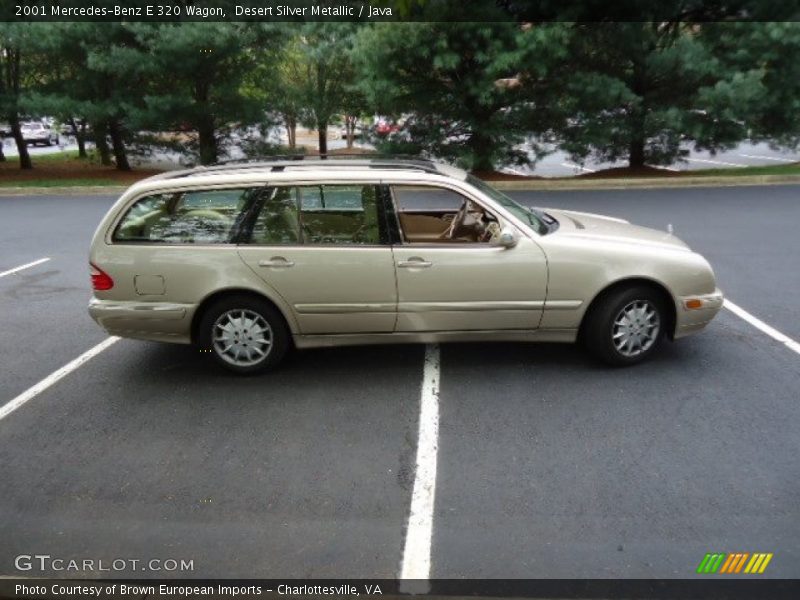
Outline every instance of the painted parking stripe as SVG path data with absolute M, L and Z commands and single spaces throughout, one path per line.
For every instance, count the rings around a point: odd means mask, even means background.
M 744 167 L 749 165 L 741 163 L 736 163 L 714 160 L 707 159 L 689 158 L 684 159 L 690 162 L 695 162 L 727 166 L 740 167 Z
M 0 278 L 10 275 L 31 267 L 41 264 L 50 260 L 49 256 L 32 262 L 21 265 L 13 268 L 6 271 L 0 272 Z
M 585 167 L 582 166 L 577 164 L 565 162 L 564 161 L 561 165 L 561 166 L 569 168 L 578 169 L 582 171 L 594 173 L 596 170 Z
M 401 579 L 428 579 L 430 574 L 433 510 L 434 510 L 438 445 L 439 411 L 440 354 L 437 343 L 426 346 L 421 394 L 415 477 L 401 569 Z
M 742 154 L 738 154 L 738 156 L 749 158 L 768 160 L 780 162 L 794 163 L 799 161 L 795 158 L 785 158 L 769 156 L 761 155 Z
M 48 376 L 0 408 L 0 421 L 4 418 L 47 389 L 94 357 L 102 352 L 119 340 L 120 338 L 112 336 L 87 351 Z
M 724 307 L 730 311 L 777 341 L 783 344 L 800 355 L 800 343 L 770 326 L 756 317 L 732 302 L 726 298 L 724 301 Z

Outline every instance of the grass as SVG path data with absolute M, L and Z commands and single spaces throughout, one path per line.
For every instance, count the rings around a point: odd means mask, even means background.
M 86 159 L 79 158 L 77 150 L 32 156 L 33 169 L 21 171 L 17 157 L 7 156 L 5 162 L 0 162 L 0 188 L 19 187 L 27 188 L 40 187 L 46 188 L 59 187 L 98 186 L 128 186 L 136 181 L 159 172 L 151 169 L 136 169 L 132 171 L 119 171 L 113 167 L 100 165 L 95 152 L 90 150 Z
M 0 188 L 5 187 L 68 187 L 95 186 L 118 186 L 123 185 L 117 180 L 110 179 L 88 178 L 52 179 L 31 179 L 12 181 L 0 181 Z
M 699 176 L 738 176 L 761 175 L 800 175 L 800 162 L 798 163 L 793 163 L 774 165 L 752 166 L 738 168 L 720 169 L 712 169 L 687 172 L 692 175 Z

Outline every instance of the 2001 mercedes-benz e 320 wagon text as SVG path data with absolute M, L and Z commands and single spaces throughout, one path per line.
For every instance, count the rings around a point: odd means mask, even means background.
M 635 364 L 653 353 L 665 337 L 675 339 L 704 328 L 724 302 L 708 262 L 669 233 L 634 226 L 624 220 L 563 210 L 527 209 L 487 184 L 455 168 L 424 160 L 281 161 L 208 167 L 156 176 L 134 184 L 114 205 L 95 232 L 90 258 L 94 295 L 89 307 L 90 315 L 111 334 L 140 339 L 197 344 L 225 367 L 245 374 L 275 366 L 290 348 L 348 344 L 498 340 L 568 342 L 581 339 L 595 356 L 613 365 Z

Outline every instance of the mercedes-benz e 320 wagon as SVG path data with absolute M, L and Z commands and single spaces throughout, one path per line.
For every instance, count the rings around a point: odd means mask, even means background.
M 581 342 L 598 358 L 613 365 L 630 365 L 651 356 L 665 338 L 676 339 L 704 328 L 720 309 L 724 300 L 708 262 L 670 233 L 635 226 L 621 219 L 564 210 L 528 208 L 460 169 L 423 160 L 332 159 L 231 164 L 163 174 L 136 183 L 115 203 L 98 228 L 91 246 L 90 263 L 94 293 L 88 311 L 110 335 L 197 345 L 224 367 L 244 374 L 274 367 L 290 348 L 355 344 L 467 341 Z

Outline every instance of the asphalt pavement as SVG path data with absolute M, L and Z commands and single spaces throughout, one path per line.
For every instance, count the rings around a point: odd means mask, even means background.
M 42 553 L 64 558 L 193 559 L 192 577 L 394 577 L 401 567 L 414 479 L 424 347 L 414 346 L 323 349 L 297 353 L 273 375 L 242 379 L 214 369 L 192 348 L 121 340 L 0 421 L 0 575 L 163 576 L 164 572 L 18 572 L 13 565 L 16 555 Z M 503 344 L 443 345 L 441 351 L 437 474 L 430 560 L 432 577 L 478 578 L 691 577 L 706 552 L 771 552 L 775 555 L 763 577 L 800 577 L 800 356 L 727 310 L 704 333 L 670 344 L 652 361 L 626 370 L 599 367 L 575 346 Z M 728 298 L 783 333 L 798 340 L 800 186 L 612 191 L 516 192 L 512 195 L 528 204 L 603 213 L 674 232 L 709 259 Z M 0 197 L 0 272 L 47 256 L 50 261 L 0 278 L 1 406 L 106 338 L 85 313 L 89 290 L 87 255 L 91 234 L 113 199 L 106 196 Z

